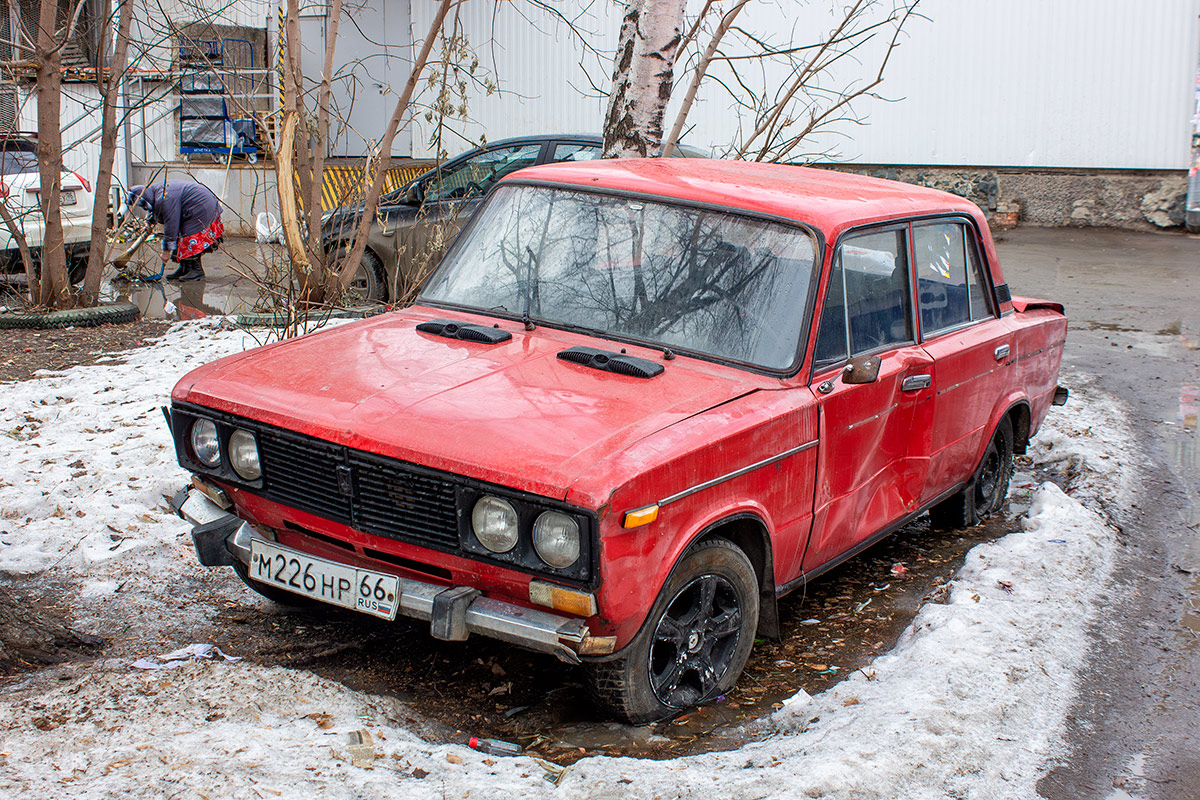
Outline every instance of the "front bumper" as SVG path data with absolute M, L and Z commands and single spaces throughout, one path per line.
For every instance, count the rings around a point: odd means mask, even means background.
M 580 663 L 579 654 L 592 652 L 594 646 L 588 628 L 582 620 L 484 597 L 471 587 L 434 585 L 405 577 L 400 580 L 399 614 L 431 623 L 431 636 L 447 640 L 462 640 L 475 633 L 552 654 L 569 663 Z M 189 486 L 180 490 L 170 501 L 175 514 L 193 524 L 192 538 L 199 561 L 206 566 L 231 566 L 236 561 L 249 566 L 252 539 L 274 540 L 222 507 L 196 488 Z

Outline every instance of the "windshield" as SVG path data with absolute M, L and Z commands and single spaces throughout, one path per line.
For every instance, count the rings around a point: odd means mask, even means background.
M 804 323 L 815 253 L 812 236 L 797 227 L 720 212 L 623 197 L 534 186 L 500 186 L 422 294 L 424 300 L 521 316 L 526 310 L 533 319 L 554 324 L 583 327 L 620 338 L 631 338 L 775 370 L 793 366 Z

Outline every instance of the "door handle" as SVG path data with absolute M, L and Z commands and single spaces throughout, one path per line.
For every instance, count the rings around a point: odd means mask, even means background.
M 1010 351 L 1010 347 L 1008 344 L 1004 344 L 995 348 L 994 353 L 994 357 L 996 361 L 1001 361 L 1008 357 Z
M 904 378 L 901 385 L 901 390 L 907 392 L 918 391 L 929 387 L 932 383 L 932 376 L 924 373 L 919 375 L 911 375 Z

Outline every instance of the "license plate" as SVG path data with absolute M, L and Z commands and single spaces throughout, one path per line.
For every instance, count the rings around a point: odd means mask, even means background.
M 400 591 L 399 577 L 362 569 L 315 557 L 256 538 L 251 541 L 250 577 L 263 583 L 324 602 L 390 620 L 395 620 L 399 603 Z
M 76 191 L 62 191 L 60 195 L 60 205 L 63 206 L 75 205 L 77 201 Z

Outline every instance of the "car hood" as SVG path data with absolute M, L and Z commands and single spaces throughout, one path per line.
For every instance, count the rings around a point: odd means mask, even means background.
M 678 421 L 778 381 L 741 370 L 681 356 L 665 363 L 659 351 L 627 345 L 628 355 L 652 359 L 666 370 L 650 380 L 615 374 L 557 359 L 557 354 L 570 346 L 588 346 L 618 351 L 622 345 L 581 334 L 542 327 L 527 333 L 519 322 L 501 321 L 498 326 L 512 333 L 512 340 L 494 345 L 450 339 L 414 330 L 417 323 L 438 317 L 492 326 L 497 320 L 455 312 L 413 308 L 221 359 L 187 374 L 176 386 L 172 398 L 240 415 L 348 446 L 562 500 L 573 482 L 599 461 Z

